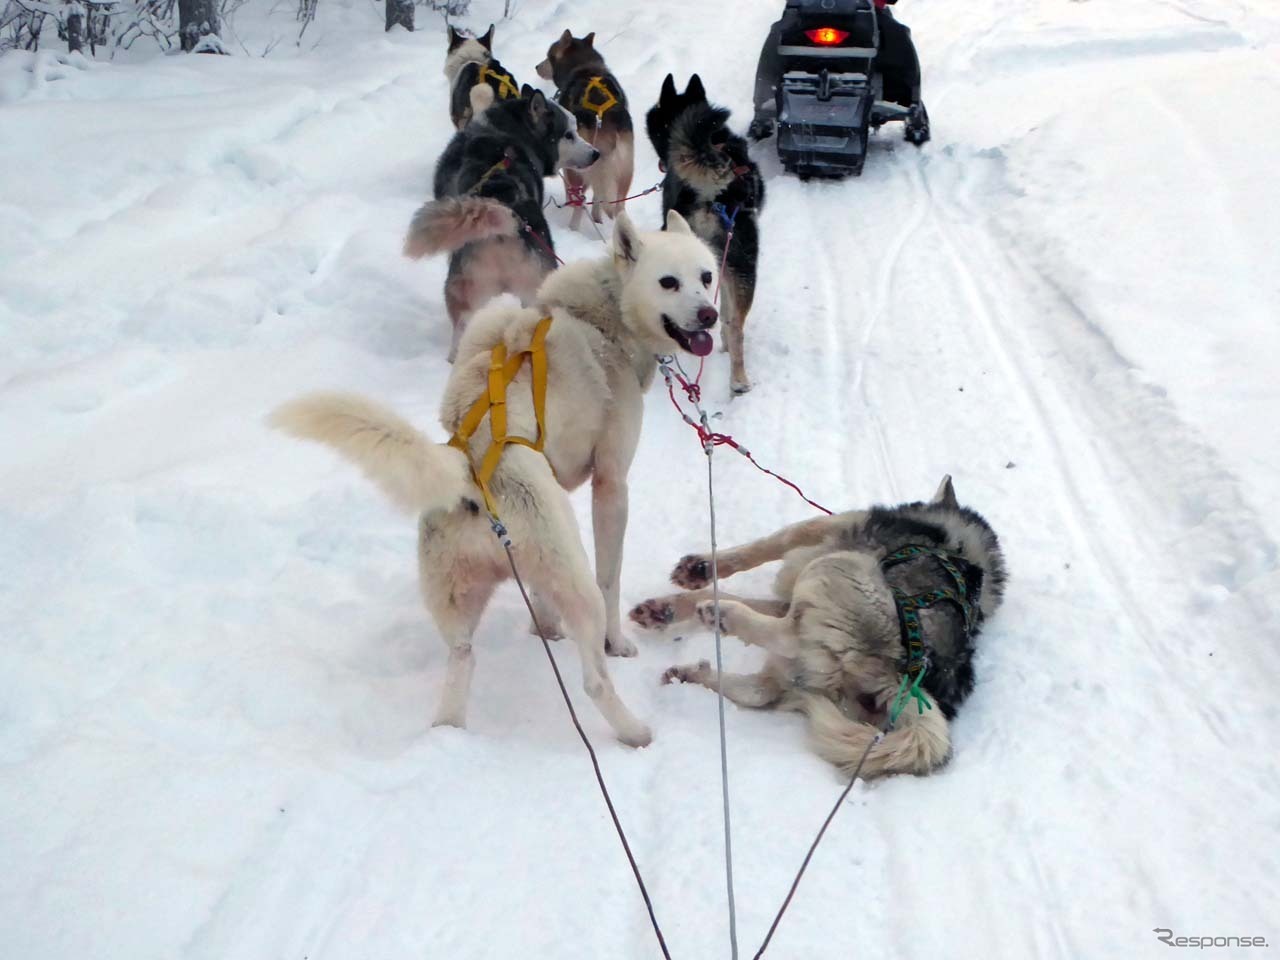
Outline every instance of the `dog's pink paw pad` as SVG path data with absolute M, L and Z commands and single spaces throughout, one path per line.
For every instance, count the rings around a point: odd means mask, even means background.
M 696 613 L 699 621 L 710 630 L 718 630 L 722 633 L 728 632 L 728 612 L 723 601 L 718 612 L 719 616 L 717 621 L 717 609 L 714 601 L 704 601 L 697 604 Z
M 675 567 L 671 575 L 671 582 L 685 589 L 700 589 L 709 583 L 711 575 L 710 561 L 706 558 L 698 555 L 688 555 L 680 560 Z
M 643 602 L 634 607 L 629 614 L 630 620 L 640 626 L 647 629 L 655 629 L 669 625 L 673 622 L 675 613 L 673 605 L 661 600 L 651 599 Z

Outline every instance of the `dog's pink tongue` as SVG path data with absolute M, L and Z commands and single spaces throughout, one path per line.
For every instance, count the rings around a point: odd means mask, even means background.
M 696 356 L 703 357 L 710 355 L 713 350 L 713 338 L 707 331 L 698 331 L 687 334 L 690 351 Z

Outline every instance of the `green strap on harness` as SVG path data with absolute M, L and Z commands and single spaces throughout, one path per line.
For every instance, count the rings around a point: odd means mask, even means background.
M 908 699 L 915 698 L 919 715 L 933 706 L 920 687 L 929 666 L 925 654 L 923 632 L 918 612 L 940 602 L 950 602 L 959 609 L 963 617 L 966 633 L 972 629 L 972 607 L 965 578 L 953 561 L 953 554 L 936 548 L 913 545 L 905 547 L 881 561 L 882 568 L 888 568 L 924 556 L 934 557 L 951 578 L 955 588 L 939 588 L 919 595 L 911 596 L 896 588 L 892 590 L 899 614 L 908 653 L 906 669 L 890 712 L 890 725 L 895 724 Z
M 890 712 L 889 727 L 895 726 L 899 716 L 906 705 L 908 699 L 914 698 L 917 704 L 918 714 L 923 714 L 925 709 L 933 709 L 933 706 L 924 692 L 919 688 L 927 669 L 927 664 L 922 663 L 913 681 L 909 674 L 904 674 Z

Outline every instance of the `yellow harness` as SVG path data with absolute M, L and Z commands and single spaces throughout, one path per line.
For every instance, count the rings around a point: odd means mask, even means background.
M 592 76 L 584 91 L 580 106 L 596 114 L 597 126 L 602 122 L 604 114 L 621 102 L 604 82 L 603 76 Z M 603 95 L 603 99 L 596 101 L 591 100 L 591 93 L 598 91 Z
M 505 100 L 509 97 L 519 97 L 519 90 L 515 85 L 510 75 L 499 73 L 486 65 L 482 65 L 478 77 L 477 83 L 485 83 L 489 78 L 498 82 L 497 94 L 499 99 Z
M 473 405 L 462 419 L 448 444 L 467 454 L 475 481 L 480 488 L 489 513 L 496 518 L 497 508 L 489 486 L 506 444 L 520 444 L 542 453 L 546 437 L 545 414 L 547 383 L 547 358 L 545 340 L 553 318 L 548 316 L 541 319 L 535 329 L 529 348 L 508 357 L 505 344 L 500 343 L 492 349 L 487 390 Z M 526 356 L 530 361 L 532 376 L 532 393 L 537 432 L 536 440 L 507 435 L 506 390 L 522 368 Z M 468 442 L 487 414 L 490 419 L 492 443 L 477 468 L 471 456 Z

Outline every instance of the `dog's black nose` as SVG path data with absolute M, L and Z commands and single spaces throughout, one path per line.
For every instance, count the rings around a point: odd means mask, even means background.
M 696 316 L 698 322 L 703 329 L 707 329 L 713 326 L 716 322 L 718 318 L 718 312 L 713 306 L 703 306 L 698 311 Z
M 590 156 L 590 163 L 593 163 L 599 159 L 601 155 L 600 151 L 596 149 L 593 149 Z

